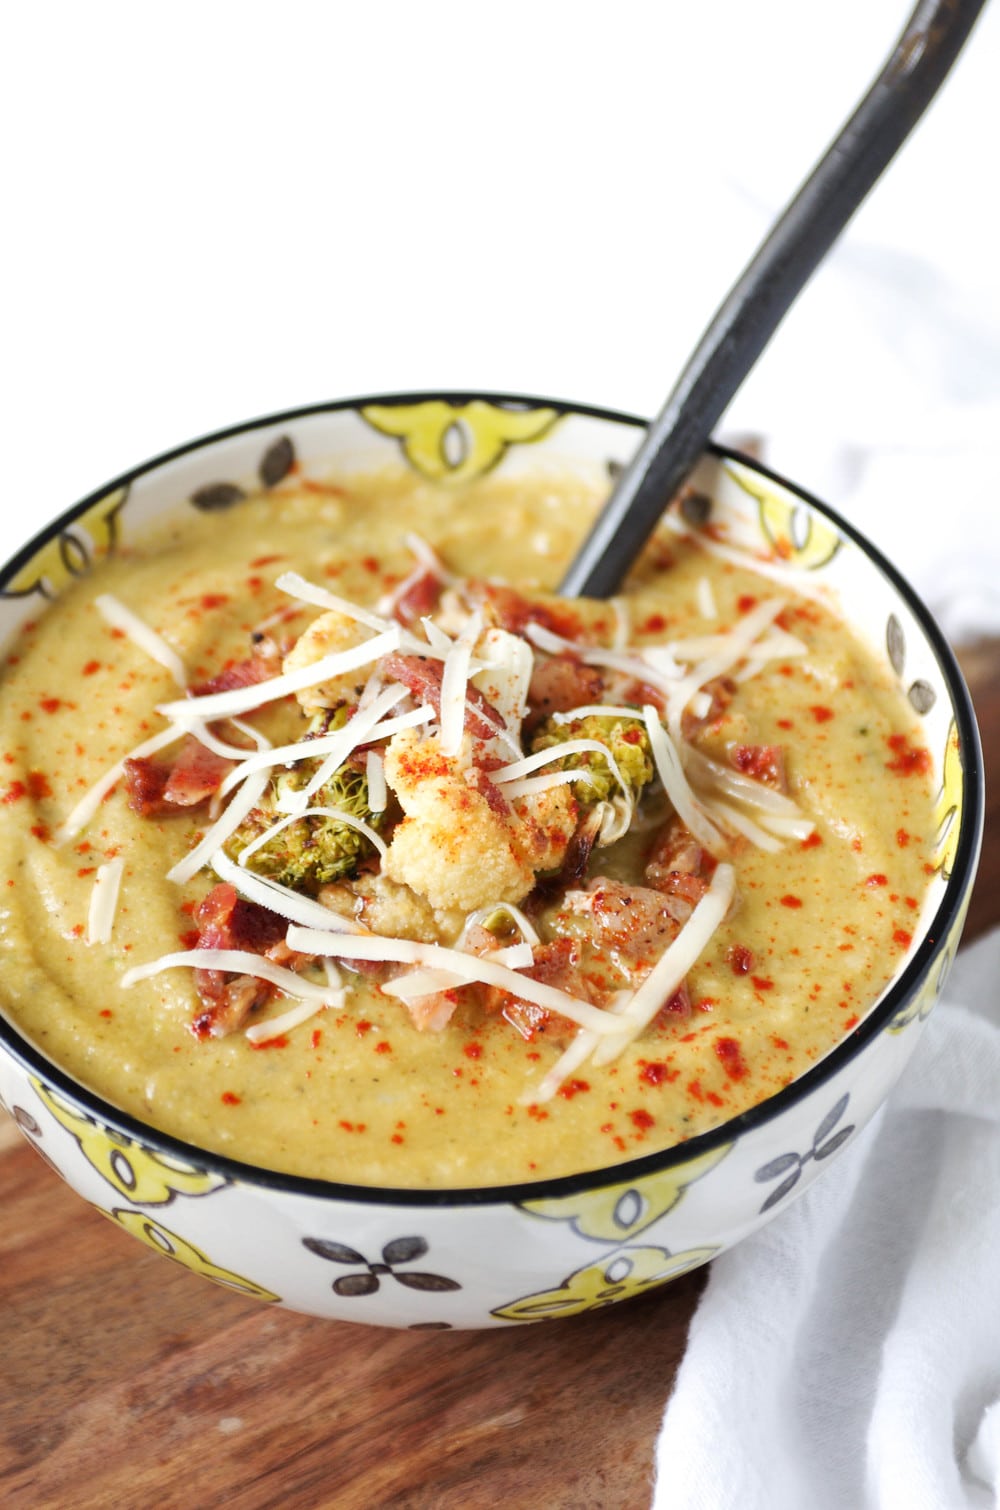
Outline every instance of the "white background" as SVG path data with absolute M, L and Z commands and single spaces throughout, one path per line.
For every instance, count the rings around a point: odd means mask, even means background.
M 767 227 L 874 76 L 906 15 L 908 1 L 672 0 L 349 3 L 176 0 L 170 5 L 92 2 L 6 6 L 0 28 L 3 167 L 0 547 L 4 552 L 76 499 L 141 459 L 200 433 L 283 407 L 396 388 L 481 387 L 578 399 L 649 414 L 657 409 L 686 355 Z M 1000 16 L 989 8 L 937 102 L 784 324 L 729 413 L 726 433 L 765 432 L 771 462 L 866 519 L 894 552 L 929 591 L 940 573 L 939 502 L 954 525 L 956 474 L 981 510 L 1000 489 L 1000 255 L 995 206 Z

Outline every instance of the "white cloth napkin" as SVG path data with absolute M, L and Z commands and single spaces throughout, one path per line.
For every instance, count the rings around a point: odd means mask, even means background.
M 1000 1500 L 1000 929 L 959 955 L 943 1002 L 932 1015 L 906 1074 L 875 1123 L 799 1201 L 764 1229 L 714 1261 L 657 1443 L 654 1510 L 987 1510 Z

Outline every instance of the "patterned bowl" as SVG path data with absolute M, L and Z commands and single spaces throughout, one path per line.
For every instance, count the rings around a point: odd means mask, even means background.
M 702 464 L 698 487 L 752 547 L 780 542 L 787 571 L 816 573 L 833 586 L 861 635 L 881 649 L 922 724 L 939 783 L 935 869 L 919 935 L 891 985 L 855 1029 L 809 1071 L 756 1108 L 678 1147 L 593 1172 L 517 1186 L 427 1191 L 364 1188 L 275 1174 L 184 1145 L 119 1112 L 49 1062 L 0 1016 L 0 1100 L 47 1162 L 82 1196 L 155 1251 L 237 1292 L 320 1316 L 419 1329 L 498 1326 L 569 1316 L 641 1293 L 707 1261 L 780 1212 L 868 1122 L 903 1069 L 939 992 L 959 941 L 981 838 L 983 797 L 981 754 L 970 702 L 952 656 L 926 610 L 889 564 L 850 527 L 808 495 L 744 458 L 713 446 Z M 492 395 L 410 394 L 322 405 L 251 422 L 187 445 L 135 469 L 73 508 L 21 551 L 0 574 L 0 633 L 7 636 L 103 554 L 178 501 L 220 509 L 284 477 L 293 461 L 368 468 L 401 456 L 421 474 L 450 485 L 494 468 L 529 471 L 539 457 L 593 477 L 615 472 L 639 444 L 642 420 L 580 406 Z

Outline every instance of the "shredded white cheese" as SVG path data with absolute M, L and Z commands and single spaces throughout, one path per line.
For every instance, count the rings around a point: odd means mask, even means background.
M 695 795 L 686 778 L 677 749 L 661 724 L 657 710 L 647 703 L 643 711 L 651 751 L 661 783 L 678 816 L 696 839 L 714 855 L 725 851 L 725 839 Z
M 340 990 L 303 979 L 298 973 L 273 963 L 264 956 L 249 951 L 195 948 L 166 954 L 157 959 L 132 968 L 121 977 L 120 986 L 126 990 L 141 981 L 174 968 L 216 971 L 246 975 L 268 981 L 289 997 L 315 1002 L 319 1006 L 341 1006 Z
M 718 611 L 710 580 L 703 576 L 698 579 L 696 590 L 696 600 L 698 611 L 704 619 L 714 619 L 718 617 Z
M 331 954 L 338 957 L 401 963 L 441 969 L 463 982 L 478 981 L 495 986 L 564 1016 L 603 1035 L 614 1030 L 615 1026 L 601 1010 L 554 987 L 493 963 L 488 957 L 479 957 L 437 945 L 373 935 L 347 938 L 293 926 L 286 936 L 290 948 L 312 954 Z
M 383 813 L 387 805 L 388 796 L 383 757 L 373 748 L 366 753 L 366 777 L 368 796 L 368 806 L 373 813 Z
M 467 689 L 473 648 L 482 628 L 482 615 L 478 611 L 473 614 L 448 652 L 444 662 L 440 695 L 440 748 L 443 755 L 453 757 L 458 753 L 462 740 L 465 719 Z
M 239 894 L 249 900 L 259 904 L 289 921 L 309 928 L 354 934 L 367 932 L 362 926 L 315 901 L 273 880 L 243 869 L 219 850 L 211 858 L 212 868 L 220 879 L 233 885 Z
M 255 772 L 248 778 L 217 819 L 204 834 L 195 847 L 168 871 L 167 879 L 179 885 L 187 883 L 206 864 L 261 800 L 268 785 L 269 777 L 267 771 Z
M 328 1007 L 343 1007 L 346 995 L 341 989 L 340 993 L 331 993 L 331 999 L 326 1001 L 312 1000 L 303 1000 L 281 1015 L 254 1024 L 245 1029 L 245 1037 L 252 1045 L 265 1042 L 291 1031 L 305 1021 L 309 1020 Z M 340 999 L 332 999 L 338 994 Z
M 249 686 L 159 705 L 157 711 L 169 719 L 184 723 L 193 719 L 216 719 L 246 712 L 318 684 L 332 677 L 373 663 L 389 652 L 399 648 L 401 630 L 398 625 L 391 625 L 389 629 L 343 651 L 333 652 L 311 664 Z
M 119 856 L 98 867 L 91 893 L 85 939 L 88 944 L 107 943 L 111 940 L 124 869 L 124 860 Z
M 101 594 L 94 599 L 95 606 L 109 625 L 125 634 L 133 643 L 169 672 L 179 687 L 185 688 L 187 684 L 187 674 L 182 660 L 175 650 L 154 630 L 122 602 L 111 594 Z

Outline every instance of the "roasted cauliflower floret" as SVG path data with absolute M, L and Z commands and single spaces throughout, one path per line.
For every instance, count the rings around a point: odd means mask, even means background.
M 354 620 L 334 609 L 322 614 L 310 624 L 284 658 L 282 668 L 285 673 L 295 671 L 312 664 L 335 652 L 351 649 L 370 637 L 370 631 Z M 336 707 L 346 702 L 356 702 L 370 674 L 370 666 L 330 678 L 326 681 L 298 692 L 295 696 L 307 714 Z
M 568 789 L 555 789 L 511 805 L 482 769 L 470 761 L 468 737 L 456 759 L 442 754 L 437 736 L 423 738 L 409 729 L 394 736 L 386 750 L 385 771 L 388 784 L 394 790 L 405 815 L 395 830 L 381 870 L 392 880 L 412 888 L 435 908 L 459 907 L 467 912 L 494 901 L 519 901 L 533 888 L 537 871 L 557 866 L 575 829 L 577 806 Z

